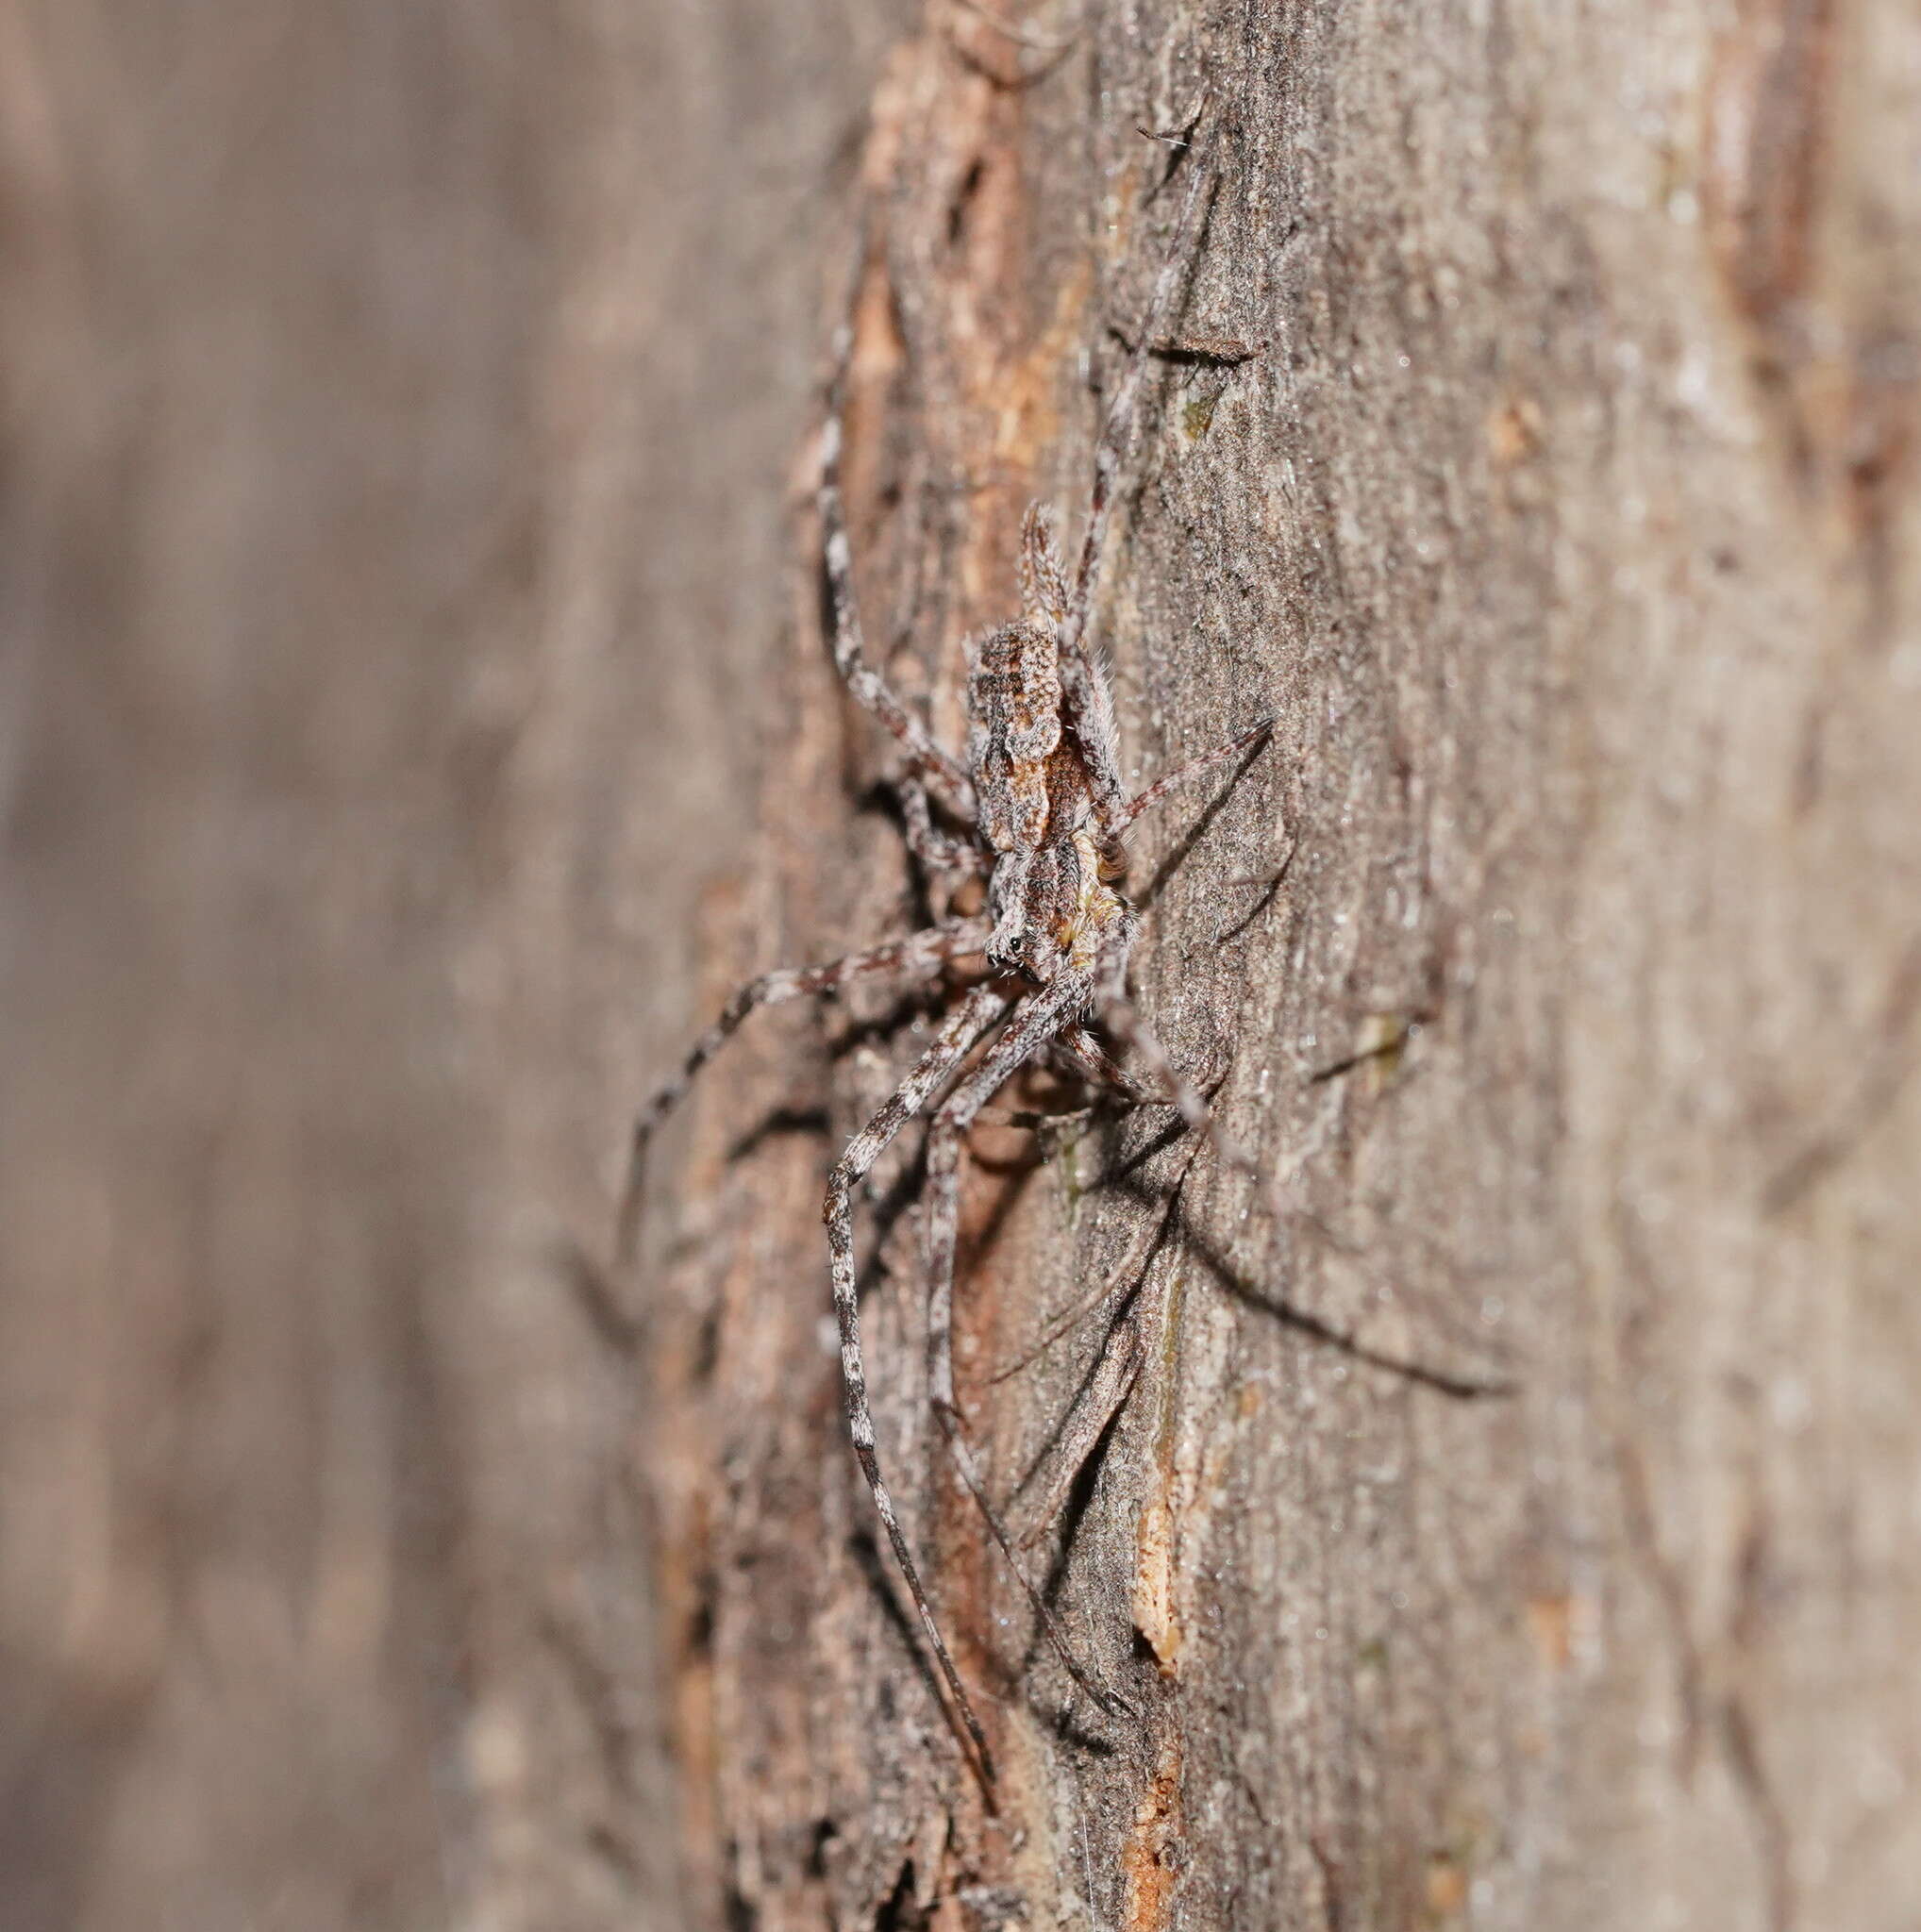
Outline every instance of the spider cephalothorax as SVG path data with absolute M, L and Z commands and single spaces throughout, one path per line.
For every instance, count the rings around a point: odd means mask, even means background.
M 1027 1062 L 1046 1058 L 1129 1101 L 1175 1105 L 1193 1127 L 1212 1131 L 1206 1101 L 1178 1072 L 1132 1006 L 1125 975 L 1138 921 L 1119 891 L 1121 837 L 1133 819 L 1188 775 L 1250 749 L 1269 729 L 1264 722 L 1128 799 L 1124 791 L 1113 710 L 1104 676 L 1084 643 L 1114 478 L 1129 439 L 1146 358 L 1173 303 L 1206 175 L 1193 163 L 1168 253 L 1097 446 L 1088 528 L 1071 582 L 1046 508 L 1030 507 L 1022 533 L 1022 617 L 989 632 L 973 650 L 968 685 L 969 741 L 965 767 L 942 747 L 867 660 L 856 600 L 839 474 L 851 330 L 841 330 L 819 458 L 824 565 L 834 607 L 834 662 L 851 692 L 897 740 L 905 767 L 898 781 L 910 845 L 933 874 L 988 875 L 987 911 L 955 918 L 821 967 L 770 972 L 742 989 L 638 1117 L 622 1218 L 620 1247 L 631 1256 L 647 1142 L 708 1059 L 757 1008 L 877 975 L 928 981 L 946 971 L 970 981 L 913 1067 L 832 1166 L 824 1208 L 851 1441 L 960 1720 L 992 1778 L 985 1738 L 931 1608 L 880 1468 L 861 1353 L 852 1234 L 852 1191 L 899 1129 L 938 1098 L 928 1133 L 923 1256 L 928 1294 L 930 1395 L 960 1470 L 1069 1671 L 1108 1710 L 1126 1707 L 1085 1671 L 1018 1558 L 977 1471 L 953 1388 L 952 1293 L 960 1148 L 969 1127 L 994 1092 Z M 1123 1070 L 1095 1029 L 1106 1028 L 1141 1064 L 1145 1080 Z M 930 798 L 961 832 L 936 825 Z

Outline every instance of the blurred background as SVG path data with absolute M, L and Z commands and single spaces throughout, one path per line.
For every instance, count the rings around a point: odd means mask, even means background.
M 7 0 L 0 9 L 0 358 L 5 384 L 0 735 L 0 1926 L 43 1928 L 402 1927 L 539 1924 L 675 1923 L 631 1433 L 635 1397 L 617 1312 L 582 1289 L 581 1257 L 602 1251 L 625 1112 L 685 1018 L 700 889 L 740 847 L 761 715 L 745 666 L 780 620 L 787 505 L 868 85 L 904 8 L 862 0 L 409 0 L 306 5 Z

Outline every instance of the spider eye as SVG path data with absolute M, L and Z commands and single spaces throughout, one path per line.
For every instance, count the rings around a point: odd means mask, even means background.
M 997 941 L 989 950 L 990 965 L 1000 973 L 1016 973 L 1027 977 L 1033 976 L 1029 961 L 1030 943 L 1027 932 L 1017 930 Z

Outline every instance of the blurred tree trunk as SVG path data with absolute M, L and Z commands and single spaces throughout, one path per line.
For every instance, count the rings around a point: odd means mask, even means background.
M 0 670 L 0 1921 L 9 1927 L 1569 1926 L 1906 1927 L 1921 1901 L 1921 1564 L 1914 1533 L 1921 1241 L 1921 586 L 1916 571 L 1921 27 L 1895 3 L 1686 12 L 1105 5 L 1022 13 L 1023 40 L 947 0 L 884 62 L 905 7 L 647 2 L 109 12 L 53 0 L 1 10 L 6 657 Z M 994 1380 L 1123 1261 L 1145 1362 L 1037 1551 L 1070 1627 L 1142 1713 L 1121 1725 L 1077 1703 L 945 1469 L 923 1407 L 911 1144 L 862 1204 L 870 1345 L 883 1449 L 1003 1768 L 990 1814 L 944 1723 L 844 1438 L 817 1204 L 827 1159 L 912 1053 L 927 1009 L 882 994 L 765 1018 L 718 1063 L 659 1168 L 642 1267 L 601 1268 L 624 1113 L 737 977 L 891 932 L 927 910 L 873 789 L 886 755 L 827 666 L 800 439 L 863 209 L 849 474 L 859 575 L 876 649 L 954 743 L 966 635 L 1009 611 L 1020 512 L 1036 493 L 1081 515 L 1093 431 L 1166 240 L 1165 148 L 1207 78 L 1220 177 L 1178 334 L 1256 352 L 1160 360 L 1125 483 L 1101 611 L 1128 757 L 1144 779 L 1271 712 L 1276 744 L 1142 828 L 1143 999 L 1290 1189 L 1283 1217 L 1152 1117 L 975 1137 L 960 1289 L 960 1384 L 998 1493 L 1034 1510 L 1062 1472 L 1061 1420 L 1105 1408 L 1098 1322 Z
M 0 366 L 5 368 L 0 823 L 0 1925 L 41 1928 L 682 1927 L 635 1441 L 636 1368 L 571 1255 L 602 1247 L 625 1108 L 685 1023 L 696 893 L 745 837 L 752 747 L 729 729 L 780 622 L 783 487 L 815 374 L 821 267 L 874 71 L 900 25 L 886 4 L 643 2 L 109 7 L 80 0 L 0 6 Z

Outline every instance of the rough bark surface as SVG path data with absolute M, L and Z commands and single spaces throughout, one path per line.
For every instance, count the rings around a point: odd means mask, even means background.
M 0 663 L 0 1921 L 11 1927 L 1388 1927 L 1906 1928 L 1921 1900 L 1921 1560 L 1916 1549 L 1921 992 L 1921 25 L 1896 0 L 1662 8 L 1037 6 L 1014 40 L 959 0 L 427 6 L 109 10 L 53 0 L 0 10 L 6 653 Z M 975 1136 L 960 1278 L 960 1389 L 999 1494 L 1032 1506 L 1102 1382 L 1098 1323 L 994 1380 L 1125 1258 L 1147 1359 L 1039 1549 L 1067 1624 L 1142 1715 L 1119 1724 L 1076 1700 L 949 1474 L 925 1411 L 910 1144 L 862 1204 L 875 1405 L 892 1474 L 1004 1768 L 996 1810 L 964 1772 L 844 1441 L 817 1208 L 827 1160 L 913 1051 L 928 1008 L 878 994 L 756 1023 L 663 1146 L 642 1266 L 602 1269 L 624 1109 L 741 976 L 894 931 L 927 909 L 875 788 L 886 751 L 827 665 L 800 437 L 857 252 L 850 488 L 858 574 L 877 654 L 956 745 L 965 637 L 1011 610 L 1015 534 L 1030 495 L 1082 511 L 1092 435 L 1166 236 L 1165 149 L 1208 80 L 1220 178 L 1178 334 L 1259 349 L 1157 367 L 1100 606 L 1128 758 L 1144 780 L 1269 712 L 1277 741 L 1244 775 L 1173 803 L 1136 842 L 1143 999 L 1185 1060 L 1224 1062 L 1228 1123 L 1289 1181 L 1285 1216 L 1154 1117 L 1101 1122 L 1051 1151 L 1009 1126 Z
M 879 1175 L 867 1305 L 882 1441 L 1004 1767 L 997 1811 L 965 1775 L 844 1442 L 815 1214 L 825 1162 L 904 1065 L 926 1012 L 883 997 L 764 1024 L 710 1081 L 682 1165 L 652 1362 L 694 1899 L 728 1924 L 1208 1926 L 1888 1926 L 1921 1902 L 1921 1695 L 1906 1657 L 1914 1638 L 1916 999 L 1921 997 L 1921 651 L 1916 569 L 1917 28 L 1900 8 L 1648 10 L 1094 7 L 1058 54 L 938 4 L 878 89 L 866 163 L 850 462 L 857 569 L 877 650 L 956 744 L 965 636 L 1012 610 L 1014 538 L 1030 494 L 1082 509 L 1092 433 L 1163 245 L 1166 155 L 1135 129 L 1178 125 L 1211 81 L 1220 182 L 1178 336 L 1259 345 L 1246 360 L 1170 359 L 1154 383 L 1101 609 L 1128 752 L 1144 780 L 1270 711 L 1277 742 L 1241 779 L 1168 808 L 1135 848 L 1152 918 L 1137 977 L 1162 1031 L 1194 1063 L 1228 1050 L 1227 1119 L 1290 1183 L 1286 1216 L 1148 1118 L 1093 1130 L 1048 1161 L 1017 1131 L 977 1135 L 960 1293 L 962 1396 L 1015 1513 L 1058 1475 L 1059 1442 L 1102 1391 L 1098 1322 L 1009 1380 L 994 1374 L 1129 1255 L 1147 1362 L 1042 1545 L 1067 1623 L 1144 1715 L 1116 1724 L 1074 1698 L 949 1472 L 923 1407 L 911 1149 Z M 850 812 L 886 751 L 829 679 L 807 517 L 750 883 L 710 948 L 709 995 L 774 960 L 820 958 L 925 914 L 884 811 Z

